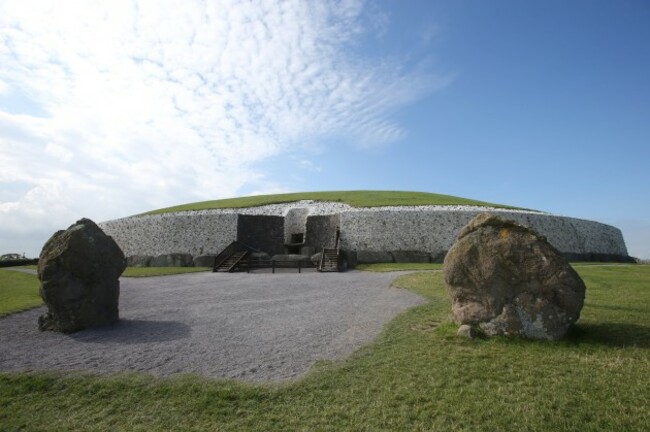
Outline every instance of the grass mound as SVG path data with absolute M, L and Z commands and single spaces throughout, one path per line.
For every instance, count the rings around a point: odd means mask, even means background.
M 206 201 L 186 204 L 150 211 L 144 214 L 157 214 L 184 211 L 191 211 L 211 209 L 236 208 L 254 207 L 259 206 L 292 202 L 303 200 L 325 201 L 345 203 L 354 207 L 403 206 L 426 205 L 466 205 L 505 208 L 515 208 L 507 206 L 447 195 L 419 192 L 383 191 L 330 191 L 328 192 L 310 192 L 252 196 L 227 199 Z

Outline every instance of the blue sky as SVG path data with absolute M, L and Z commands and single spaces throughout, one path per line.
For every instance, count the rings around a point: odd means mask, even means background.
M 524 207 L 612 224 L 622 229 L 631 255 L 650 258 L 650 51 L 650 4 L 646 1 L 345 1 L 329 2 L 98 2 L 78 2 L 62 9 L 57 2 L 2 2 L 0 15 L 0 252 L 38 253 L 47 236 L 84 216 L 100 221 L 181 203 L 257 193 L 349 189 L 415 190 L 449 194 Z

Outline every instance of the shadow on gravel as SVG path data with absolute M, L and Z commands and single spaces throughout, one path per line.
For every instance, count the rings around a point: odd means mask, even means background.
M 164 342 L 187 338 L 191 335 L 191 330 L 190 326 L 179 322 L 171 321 L 155 321 L 122 319 L 117 324 L 110 326 L 85 330 L 68 335 L 72 338 L 80 342 L 91 343 L 107 343 L 134 344 L 152 342 Z

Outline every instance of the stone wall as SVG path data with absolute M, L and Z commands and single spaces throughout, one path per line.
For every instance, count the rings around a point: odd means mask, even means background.
M 253 248 L 261 250 L 270 254 L 270 255 L 281 254 L 285 252 L 284 245 L 285 236 L 284 229 L 284 218 L 280 216 L 252 215 L 243 215 L 239 215 L 237 240 Z
M 120 247 L 126 256 L 142 255 L 155 256 L 176 253 L 187 253 L 193 256 L 212 254 L 217 254 L 233 241 L 237 239 L 237 225 L 238 215 L 234 213 L 181 212 L 156 215 L 148 215 L 128 217 L 98 224 L 106 234 L 112 237 Z
M 403 258 L 405 252 L 427 252 L 433 262 L 441 262 L 446 252 L 454 242 L 462 227 L 478 214 L 486 210 L 458 210 L 448 211 L 417 209 L 397 209 L 383 210 L 370 209 L 341 213 L 342 248 L 357 251 L 359 262 L 402 261 L 409 258 Z M 591 221 L 530 212 L 494 210 L 504 217 L 512 219 L 531 227 L 542 234 L 560 251 L 575 258 L 586 257 L 627 257 L 627 251 L 620 230 L 611 226 Z
M 291 234 L 305 234 L 306 225 L 306 221 L 308 216 L 309 210 L 308 208 L 295 208 L 289 210 L 284 217 L 284 221 L 285 243 L 291 243 L 292 241 Z
M 340 215 L 316 215 L 308 217 L 306 223 L 306 244 L 317 251 L 321 251 L 323 247 L 331 248 L 335 246 L 336 236 L 336 230 L 340 223 Z
M 370 208 L 354 208 L 337 203 L 293 203 L 284 207 L 277 205 L 267 208 L 213 210 L 130 217 L 102 223 L 100 227 L 119 244 L 126 256 L 141 255 L 155 256 L 174 253 L 186 253 L 194 256 L 218 253 L 232 241 L 239 240 L 272 254 L 283 253 L 286 237 L 295 232 L 304 232 L 307 245 L 317 249 L 333 246 L 337 225 L 341 230 L 341 248 L 357 253 L 359 262 L 441 261 L 464 225 L 481 212 L 491 211 L 529 226 L 546 236 L 557 249 L 573 259 L 598 260 L 620 260 L 628 256 L 621 232 L 617 228 L 596 222 L 535 212 L 455 206 L 451 207 L 433 206 Z

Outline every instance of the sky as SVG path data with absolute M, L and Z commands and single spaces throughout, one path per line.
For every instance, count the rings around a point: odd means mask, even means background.
M 533 209 L 611 224 L 622 230 L 630 255 L 650 259 L 650 3 L 646 0 L 483 1 L 479 0 L 201 1 L 51 1 L 3 0 L 0 4 L 0 253 L 18 252 L 35 258 L 50 235 L 85 216 L 99 222 L 184 203 L 256 194 L 332 190 L 403 190 L 439 193 Z

